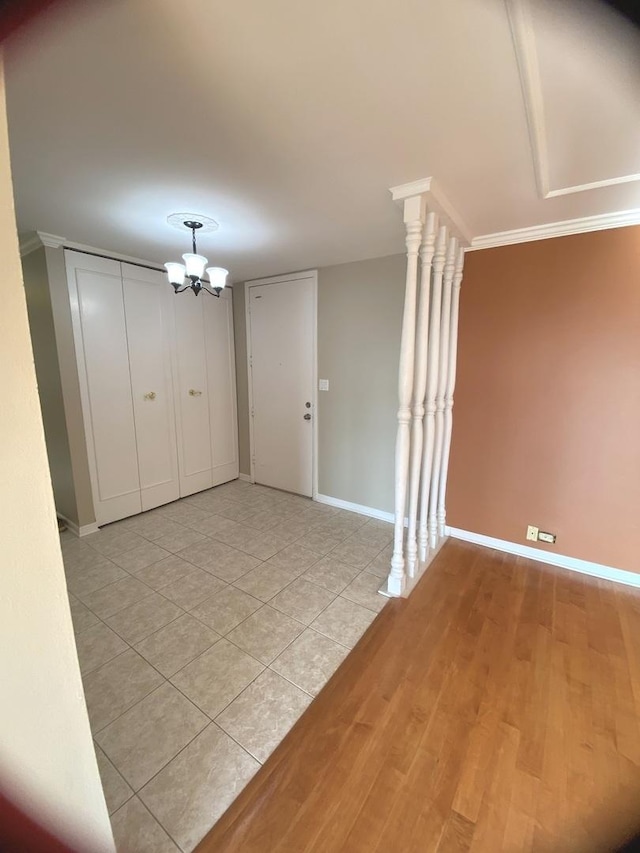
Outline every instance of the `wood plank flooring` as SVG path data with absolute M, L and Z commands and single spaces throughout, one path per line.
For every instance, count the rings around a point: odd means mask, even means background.
M 640 592 L 452 540 L 446 544 L 410 598 L 389 603 L 336 674 L 255 777 L 196 849 L 201 853 L 332 853 L 337 850 L 358 853 L 429 853 L 609 850 L 640 822 Z

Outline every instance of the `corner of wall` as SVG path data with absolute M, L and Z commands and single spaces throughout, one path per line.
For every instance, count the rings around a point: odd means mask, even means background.
M 239 468 L 246 476 L 250 476 L 251 467 L 250 462 L 249 417 L 248 382 L 247 347 L 247 338 L 244 283 L 235 283 L 232 290 L 235 350 L 237 396 L 238 427 Z
M 80 528 L 96 523 L 95 519 L 81 399 L 66 273 L 64 249 L 46 246 L 45 252 L 62 391 L 76 509 L 76 518 L 71 520 L 76 522 Z

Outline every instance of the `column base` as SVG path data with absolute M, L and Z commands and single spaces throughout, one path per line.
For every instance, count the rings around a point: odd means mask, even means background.
M 404 595 L 406 586 L 406 576 L 399 578 L 389 575 L 384 582 L 379 590 L 379 593 L 384 596 L 390 598 L 397 597 L 401 597 Z
M 428 551 L 426 560 L 420 560 L 417 564 L 414 576 L 400 579 L 389 576 L 385 579 L 378 591 L 379 594 L 387 598 L 408 597 L 415 586 L 419 581 L 426 570 L 436 557 L 444 543 L 450 538 L 446 536 L 437 540 L 436 546 Z

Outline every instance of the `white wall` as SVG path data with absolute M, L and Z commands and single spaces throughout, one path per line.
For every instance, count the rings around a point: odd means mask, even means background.
M 115 849 L 97 768 L 81 682 L 68 603 L 30 341 L 13 206 L 4 97 L 4 80 L 0 75 L 0 256 L 3 260 L 3 296 L 0 314 L 0 399 L 4 402 L 0 423 L 0 517 L 3 523 L 0 562 L 0 784 L 3 792 L 61 834 L 85 839 L 84 850 L 109 851 Z

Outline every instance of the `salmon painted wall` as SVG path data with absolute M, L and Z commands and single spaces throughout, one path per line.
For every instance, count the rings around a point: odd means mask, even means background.
M 640 227 L 628 227 L 472 252 L 467 255 L 461 298 L 458 371 L 446 522 L 453 527 L 640 573 Z M 554 546 L 525 541 L 527 524 L 558 534 Z

